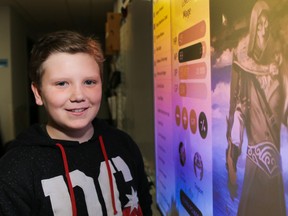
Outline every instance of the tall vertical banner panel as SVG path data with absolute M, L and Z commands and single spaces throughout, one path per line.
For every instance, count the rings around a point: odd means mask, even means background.
M 265 0 L 261 1 L 241 0 L 232 1 L 214 0 L 153 0 L 154 94 L 156 181 L 156 203 L 162 215 L 176 215 L 255 216 L 288 215 L 288 61 L 288 2 L 280 0 Z

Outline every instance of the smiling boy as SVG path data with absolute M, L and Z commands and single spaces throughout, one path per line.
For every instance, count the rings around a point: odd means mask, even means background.
M 152 215 L 151 208 L 152 200 L 141 154 L 135 142 L 125 133 L 109 126 L 103 121 L 96 117 L 100 107 L 102 92 L 102 69 L 104 60 L 100 44 L 95 39 L 70 31 L 59 31 L 44 36 L 35 43 L 31 53 L 30 70 L 31 86 L 37 105 L 44 106 L 48 117 L 47 123 L 33 125 L 15 139 L 7 152 L 0 161 L 0 213 L 4 216 L 52 215 L 56 216 L 97 215 Z
M 81 53 L 74 54 L 62 53 L 57 53 L 50 56 L 43 64 L 43 68 L 45 72 L 42 77 L 41 84 L 33 82 L 32 84 L 32 88 L 36 101 L 37 105 L 44 105 L 49 118 L 46 128 L 51 138 L 74 140 L 81 142 L 87 141 L 88 139 L 92 137 L 94 130 L 91 122 L 95 117 L 100 107 L 102 91 L 102 87 L 100 75 L 100 69 L 96 61 L 89 54 Z

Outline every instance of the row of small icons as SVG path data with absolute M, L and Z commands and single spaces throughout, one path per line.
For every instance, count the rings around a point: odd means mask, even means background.
M 205 139 L 207 135 L 208 131 L 208 125 L 207 118 L 204 112 L 200 112 L 198 119 L 197 118 L 196 111 L 193 109 L 191 109 L 189 113 L 189 118 L 188 116 L 188 112 L 186 107 L 183 107 L 181 111 L 180 105 L 179 107 L 177 104 L 175 111 L 175 115 L 176 125 L 178 126 L 182 125 L 182 126 L 186 131 L 188 128 L 188 124 L 190 125 L 190 129 L 193 134 L 194 134 L 197 132 L 197 128 L 199 128 L 199 132 L 202 138 Z

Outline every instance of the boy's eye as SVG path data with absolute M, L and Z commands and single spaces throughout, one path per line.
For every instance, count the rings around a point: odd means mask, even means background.
M 67 82 L 63 81 L 59 82 L 57 82 L 56 85 L 59 86 L 64 86 L 68 84 Z
M 96 81 L 92 80 L 86 80 L 84 83 L 87 85 L 91 85 L 96 84 Z

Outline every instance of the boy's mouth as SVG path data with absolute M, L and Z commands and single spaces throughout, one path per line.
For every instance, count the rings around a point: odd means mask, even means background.
M 70 112 L 77 113 L 85 112 L 83 111 L 87 110 L 87 108 L 81 108 L 77 109 L 66 109 Z

